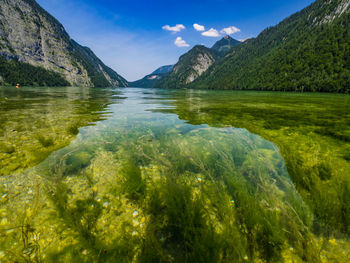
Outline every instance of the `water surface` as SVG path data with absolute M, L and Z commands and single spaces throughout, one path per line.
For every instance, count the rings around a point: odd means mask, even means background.
M 346 261 L 349 257 L 349 244 L 347 240 L 349 229 L 347 213 L 350 203 L 346 192 L 349 162 L 348 127 L 350 123 L 349 97 L 343 96 L 281 94 L 246 92 L 170 91 L 142 89 L 99 90 L 79 89 L 24 88 L 19 90 L 1 87 L 1 157 L 1 200 L 0 257 L 2 261 L 103 262 L 295 262 Z M 318 206 L 323 201 L 321 212 Z

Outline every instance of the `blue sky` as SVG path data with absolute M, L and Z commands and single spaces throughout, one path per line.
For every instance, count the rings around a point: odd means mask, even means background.
M 129 81 L 136 80 L 150 73 L 160 66 L 176 63 L 181 55 L 197 44 L 203 44 L 210 47 L 225 34 L 222 30 L 226 28 L 226 32 L 232 33 L 239 30 L 230 36 L 237 39 L 244 39 L 257 36 L 263 29 L 276 24 L 288 16 L 300 10 L 310 4 L 314 0 L 230 0 L 146 0 L 142 1 L 128 0 L 37 0 L 37 2 L 62 23 L 72 38 L 81 44 L 90 47 L 103 62 L 115 70 Z M 198 32 L 192 25 L 198 24 L 197 29 L 206 29 Z

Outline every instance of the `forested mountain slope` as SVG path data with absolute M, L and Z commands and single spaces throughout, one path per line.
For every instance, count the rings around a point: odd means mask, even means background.
M 212 67 L 193 83 L 186 87 L 213 89 L 245 89 L 291 91 L 313 91 L 350 93 L 350 0 L 318 0 L 303 10 L 286 19 L 276 26 L 264 30 L 257 38 L 246 41 L 244 44 L 234 47 L 224 59 L 216 63 Z

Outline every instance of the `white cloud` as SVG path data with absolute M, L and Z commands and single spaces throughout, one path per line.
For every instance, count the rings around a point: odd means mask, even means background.
M 185 26 L 181 24 L 177 24 L 177 25 L 172 27 L 168 25 L 163 26 L 162 29 L 167 31 L 176 32 L 180 32 L 180 31 L 185 29 Z
M 177 47 L 189 47 L 190 45 L 180 37 L 177 37 L 174 43 Z
M 194 24 L 193 25 L 194 29 L 197 31 L 204 31 L 205 29 L 206 28 L 202 25 L 200 25 L 196 23 Z
M 234 34 L 238 32 L 240 32 L 240 28 L 239 30 L 238 28 L 234 26 L 230 26 L 230 27 L 225 28 L 220 31 L 223 35 L 224 34 L 230 35 Z
M 219 37 L 220 35 L 218 31 L 216 29 L 212 28 L 211 29 L 207 31 L 202 33 L 203 36 L 212 37 Z

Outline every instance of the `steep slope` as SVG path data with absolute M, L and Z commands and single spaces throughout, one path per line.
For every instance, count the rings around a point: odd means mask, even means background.
M 276 26 L 265 30 L 255 39 L 248 40 L 243 44 L 233 48 L 223 60 L 213 66 L 195 82 L 188 86 L 194 88 L 223 89 L 247 89 L 266 90 L 301 91 L 350 92 L 350 0 L 318 0 L 303 10 L 286 19 Z
M 187 53 L 181 56 L 178 62 L 174 67 L 171 73 L 155 83 L 155 88 L 180 88 L 187 84 L 191 83 L 208 69 L 218 58 L 218 54 L 213 50 L 201 45 L 197 45 Z
M 129 86 L 132 87 L 136 87 L 153 88 L 156 82 L 171 72 L 173 68 L 173 65 L 166 65 L 168 66 L 163 66 L 159 68 L 150 74 L 139 80 L 133 82 L 129 82 Z
M 59 74 L 55 72 L 47 70 L 41 67 L 36 67 L 29 64 L 20 62 L 15 60 L 8 60 L 0 55 L 0 86 L 6 86 L 10 85 L 14 86 L 18 83 L 24 86 L 69 86 L 70 84 L 66 79 Z
M 171 73 L 163 78 L 156 82 L 154 86 L 157 88 L 181 88 L 191 83 L 199 77 L 211 67 L 215 62 L 219 60 L 226 55 L 229 50 L 235 46 L 236 46 L 242 43 L 234 39 L 229 36 L 226 36 L 214 44 L 213 48 L 208 48 L 204 46 L 200 45 L 196 46 L 187 53 L 180 57 L 179 61 L 174 67 Z
M 81 46 L 71 39 L 61 24 L 53 17 L 37 4 L 35 0 L 1 0 L 0 11 L 0 55 L 8 60 L 19 61 L 16 65 L 21 65 L 25 63 L 35 67 L 40 67 L 46 70 L 57 73 L 71 85 L 103 87 L 108 86 L 126 86 L 128 82 L 101 62 L 90 49 Z M 6 76 L 2 76 L 3 82 L 7 82 Z
M 227 54 L 231 49 L 231 48 L 240 44 L 241 44 L 241 42 L 237 40 L 236 40 L 231 37 L 227 35 L 219 41 L 215 43 L 212 49 L 216 51 L 219 55 L 223 56 Z

